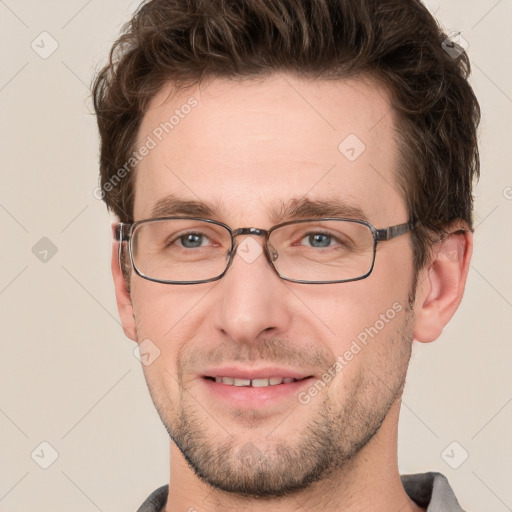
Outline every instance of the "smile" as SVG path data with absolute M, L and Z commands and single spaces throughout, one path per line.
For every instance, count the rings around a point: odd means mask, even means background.
M 215 380 L 215 382 L 233 386 L 244 387 L 262 387 L 273 386 L 281 384 L 285 384 L 298 381 L 303 379 L 297 379 L 289 377 L 278 377 L 264 378 L 250 379 L 227 377 L 222 377 L 218 376 L 214 378 L 212 377 L 206 377 L 211 380 Z

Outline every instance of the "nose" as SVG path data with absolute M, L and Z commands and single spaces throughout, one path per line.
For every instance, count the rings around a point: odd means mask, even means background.
M 287 288 L 286 282 L 279 278 L 269 263 L 265 255 L 263 247 L 263 240 L 253 236 L 241 236 L 238 241 L 238 245 L 230 267 L 219 283 L 216 291 L 221 295 L 218 301 L 217 322 L 216 327 L 234 340 L 243 343 L 250 343 L 256 341 L 264 332 L 268 333 L 272 331 L 274 335 L 286 332 L 290 326 L 291 314 L 288 303 L 290 292 Z

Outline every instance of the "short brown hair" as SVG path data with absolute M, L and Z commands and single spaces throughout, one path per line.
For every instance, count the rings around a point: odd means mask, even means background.
M 93 85 L 93 97 L 101 141 L 100 160 L 101 194 L 107 205 L 124 223 L 133 221 L 134 177 L 132 172 L 124 172 L 121 180 L 113 186 L 111 181 L 130 158 L 145 109 L 158 91 L 170 80 L 178 88 L 199 83 L 203 80 L 218 77 L 228 78 L 263 77 L 273 73 L 290 72 L 303 77 L 328 80 L 367 76 L 377 79 L 389 92 L 392 105 L 398 115 L 397 139 L 401 160 L 397 177 L 411 220 L 421 221 L 413 233 L 414 261 L 417 270 L 426 263 L 433 234 L 442 236 L 448 226 L 456 220 L 465 221 L 472 230 L 473 181 L 479 174 L 477 128 L 480 118 L 479 105 L 467 80 L 470 70 L 469 60 L 464 51 L 457 55 L 446 52 L 446 36 L 420 0 L 152 0 L 142 4 L 113 46 L 108 63 L 98 74 Z

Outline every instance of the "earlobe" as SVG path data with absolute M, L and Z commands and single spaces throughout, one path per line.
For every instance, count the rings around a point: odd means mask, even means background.
M 414 338 L 421 342 L 432 342 L 440 336 L 445 326 L 455 313 L 461 302 L 464 290 L 473 248 L 473 234 L 468 230 L 457 230 L 448 235 L 434 248 L 434 252 L 429 265 L 420 272 L 416 294 L 415 311 L 415 321 Z
M 137 341 L 136 327 L 132 303 L 130 293 L 127 287 L 126 279 L 120 266 L 119 249 L 120 243 L 117 241 L 113 243 L 112 252 L 111 267 L 115 289 L 116 299 L 118 310 L 125 335 L 133 341 Z

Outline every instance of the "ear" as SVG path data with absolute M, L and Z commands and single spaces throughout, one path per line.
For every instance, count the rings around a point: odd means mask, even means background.
M 466 225 L 458 225 L 440 242 L 433 249 L 429 264 L 419 273 L 416 293 L 414 338 L 421 342 L 431 342 L 438 338 L 456 311 L 462 299 L 471 258 L 473 246 L 473 235 Z
M 127 288 L 127 285 L 125 277 L 120 266 L 119 250 L 120 242 L 114 241 L 112 248 L 112 253 L 111 266 L 118 310 L 125 335 L 133 341 L 137 341 L 136 328 L 135 319 L 130 294 Z

